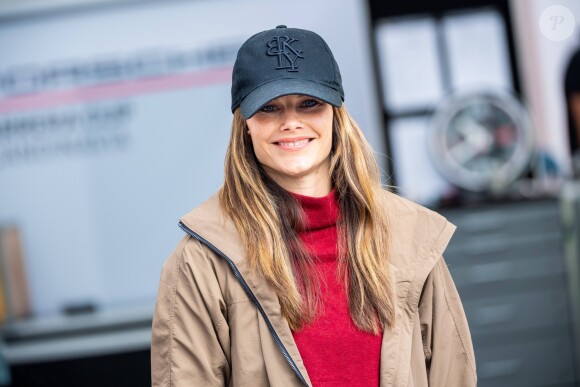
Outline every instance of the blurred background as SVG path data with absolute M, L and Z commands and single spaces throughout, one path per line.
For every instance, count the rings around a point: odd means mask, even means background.
M 376 151 L 385 182 L 402 195 L 444 214 L 459 227 L 445 255 L 464 304 L 474 341 L 480 386 L 580 386 L 580 193 L 580 51 L 580 2 L 576 0 L 465 0 L 390 2 L 375 0 L 295 0 L 290 3 L 260 0 L 0 0 L 0 386 L 150 386 L 149 351 L 152 315 L 161 266 L 182 235 L 176 221 L 219 188 L 231 121 L 230 102 L 231 71 L 238 47 L 253 34 L 280 24 L 317 31 L 328 42 L 341 68 L 348 107 Z

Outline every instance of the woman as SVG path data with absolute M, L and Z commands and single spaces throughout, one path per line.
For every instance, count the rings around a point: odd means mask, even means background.
M 164 265 L 153 322 L 152 351 L 153 386 L 474 386 L 476 382 L 474 355 L 466 319 L 454 285 L 441 255 L 455 227 L 433 212 L 383 190 L 371 148 L 343 105 L 344 95 L 338 67 L 327 44 L 313 32 L 279 26 L 252 36 L 239 50 L 233 72 L 232 96 L 233 126 L 226 159 L 224 185 L 217 194 L 181 219 L 180 225 L 187 234 Z

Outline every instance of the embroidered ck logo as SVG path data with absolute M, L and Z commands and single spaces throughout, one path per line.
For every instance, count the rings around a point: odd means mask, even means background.
M 292 47 L 292 44 L 298 40 L 286 36 L 278 36 L 273 38 L 267 44 L 268 48 L 267 55 L 278 57 L 278 65 L 275 69 L 288 69 L 289 72 L 298 72 L 298 66 L 297 62 L 298 58 L 304 58 L 302 50 Z

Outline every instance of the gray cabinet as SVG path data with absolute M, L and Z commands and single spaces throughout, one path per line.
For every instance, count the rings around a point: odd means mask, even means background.
M 563 235 L 559 212 L 559 204 L 555 199 L 541 201 L 509 203 L 439 211 L 459 227 L 445 253 L 446 260 L 459 292 L 468 318 L 475 350 L 480 387 L 497 386 L 523 387 L 556 386 L 574 386 L 576 379 L 574 367 L 574 349 L 563 250 Z

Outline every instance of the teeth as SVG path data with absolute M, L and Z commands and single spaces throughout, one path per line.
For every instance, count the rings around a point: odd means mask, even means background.
M 301 140 L 293 142 L 279 142 L 280 147 L 281 146 L 288 147 L 299 147 L 309 142 L 309 139 L 303 139 L 305 140 Z

